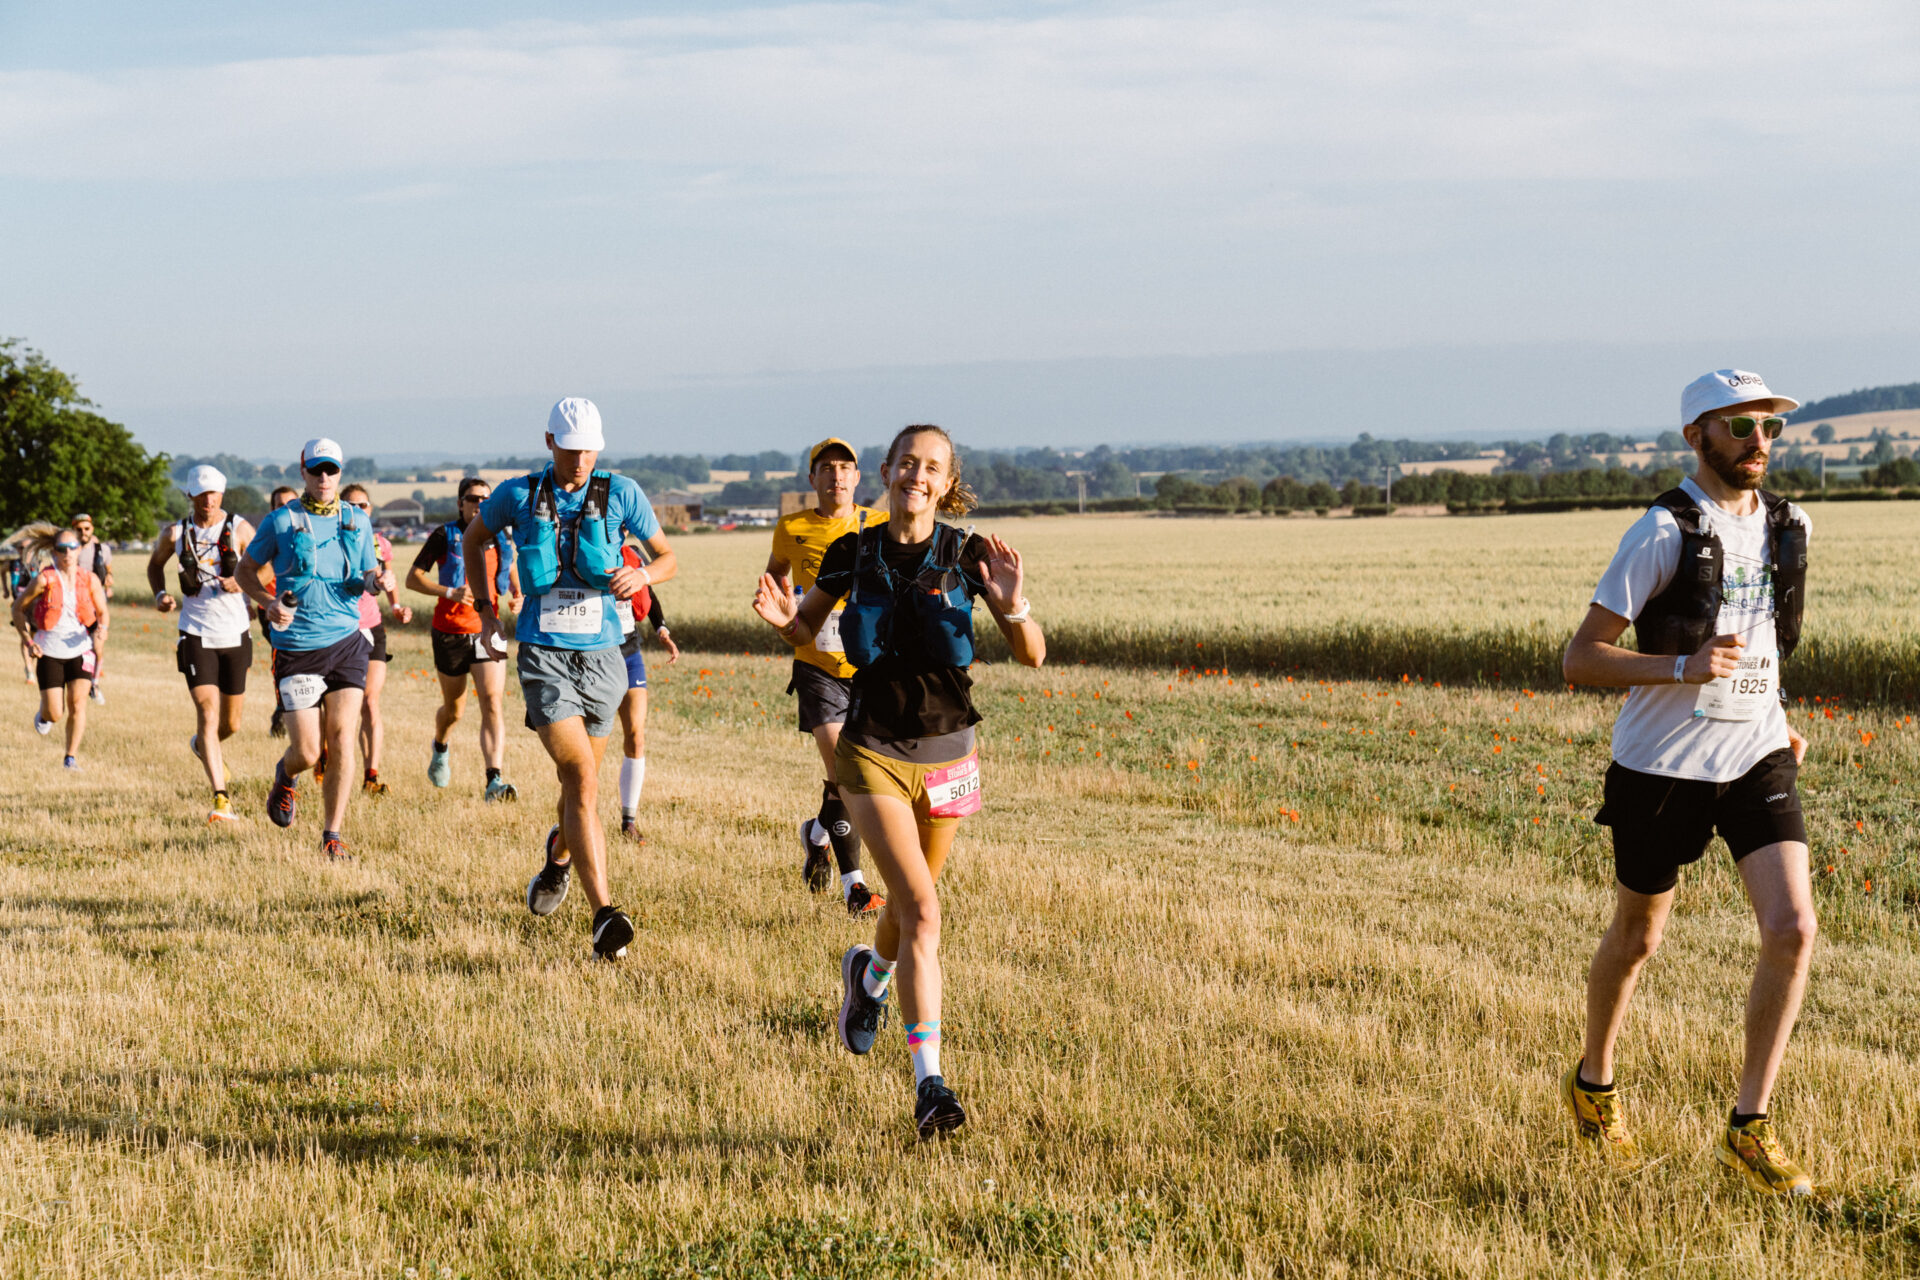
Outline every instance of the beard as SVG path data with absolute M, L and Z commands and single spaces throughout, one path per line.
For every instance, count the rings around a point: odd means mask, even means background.
M 1724 451 L 1717 442 L 1710 442 L 1703 454 L 1703 459 L 1711 470 L 1729 487 L 1738 490 L 1755 490 L 1760 488 L 1765 476 L 1769 459 L 1749 442 L 1732 441 Z M 1758 472 L 1750 473 L 1742 469 L 1743 464 L 1758 457 L 1762 464 Z

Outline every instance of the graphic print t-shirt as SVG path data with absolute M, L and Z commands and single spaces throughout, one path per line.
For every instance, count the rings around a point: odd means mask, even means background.
M 1702 686 L 1687 684 L 1634 686 L 1614 727 L 1612 758 L 1627 769 L 1664 776 L 1724 783 L 1740 777 L 1771 752 L 1789 745 L 1785 713 L 1776 699 L 1751 721 L 1730 721 L 1695 716 Z M 1739 633 L 1745 641 L 1745 656 L 1776 651 L 1772 566 L 1768 553 L 1764 504 L 1747 516 L 1734 516 L 1712 501 L 1690 478 L 1680 486 L 1700 505 L 1704 528 L 1722 540 L 1725 588 L 1715 634 Z M 1591 601 L 1630 620 L 1673 579 L 1678 563 L 1682 533 L 1671 512 L 1655 505 L 1627 530 Z M 1790 514 L 1810 530 L 1810 521 L 1803 510 L 1792 505 Z

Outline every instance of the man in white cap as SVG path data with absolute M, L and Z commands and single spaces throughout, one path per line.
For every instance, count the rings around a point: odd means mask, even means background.
M 331 861 L 350 857 L 342 835 L 355 771 L 355 742 L 372 643 L 361 630 L 360 597 L 367 591 L 394 591 L 394 575 L 379 565 L 372 525 L 365 513 L 337 499 L 344 453 L 335 441 L 321 437 L 307 442 L 301 453 L 304 493 L 267 516 L 240 559 L 238 578 L 244 591 L 266 614 L 274 657 L 274 675 L 289 740 L 268 796 L 268 815 L 278 826 L 289 827 L 296 816 L 297 777 L 320 761 L 323 746 L 331 763 L 324 780 L 323 850 Z M 268 565 L 273 569 L 274 587 L 263 585 L 259 572 Z M 323 745 L 321 708 L 324 702 L 326 741 Z
M 1807 835 L 1796 784 L 1807 743 L 1789 724 L 1782 706 L 1779 670 L 1800 636 L 1810 524 L 1802 509 L 1760 488 L 1774 442 L 1798 401 L 1773 394 L 1759 374 L 1724 368 L 1688 384 L 1682 396 L 1682 428 L 1699 461 L 1695 474 L 1661 497 L 1625 534 L 1564 657 L 1565 678 L 1577 684 L 1631 689 L 1615 726 L 1599 822 L 1611 828 L 1617 882 L 1614 916 L 1589 970 L 1584 1056 L 1565 1074 L 1560 1091 L 1580 1133 L 1615 1160 L 1636 1155 L 1615 1091 L 1613 1052 L 1640 970 L 1659 945 L 1683 866 L 1700 859 L 1716 830 L 1726 843 L 1758 919 L 1761 949 L 1744 1016 L 1745 1051 L 1736 1100 L 1716 1147 L 1717 1158 L 1763 1192 L 1809 1196 L 1811 1179 L 1787 1154 L 1766 1112 L 1803 995 L 1816 931 Z M 1616 643 L 1630 624 L 1635 630 L 1638 653 Z
M 93 517 L 89 513 L 76 512 L 69 523 L 80 541 L 77 567 L 90 573 L 101 583 L 106 597 L 111 600 L 114 594 L 112 570 L 112 547 L 96 537 Z M 89 630 L 94 642 L 94 675 L 90 701 L 105 704 L 105 696 L 102 688 L 106 629 L 97 625 Z
M 552 408 L 545 440 L 553 461 L 540 472 L 501 483 L 468 523 L 462 538 L 467 581 L 488 580 L 487 550 L 500 530 L 511 530 L 525 604 L 518 616 L 516 665 L 526 705 L 526 719 L 555 763 L 561 790 L 558 821 L 548 834 L 543 865 L 528 887 L 528 907 L 544 917 L 557 910 L 566 896 L 571 868 L 593 910 L 592 943 L 595 954 L 609 960 L 622 955 L 634 935 L 633 924 L 611 899 L 605 837 L 597 809 L 598 767 L 627 689 L 621 622 L 613 604 L 672 577 L 678 564 L 646 496 L 635 480 L 595 468 L 605 441 L 598 409 L 586 399 L 567 398 Z M 496 599 L 480 599 L 483 645 L 502 648 Z M 621 548 L 630 533 L 650 557 L 645 568 L 626 565 Z
M 209 823 L 235 821 L 223 760 L 223 743 L 239 729 L 248 673 L 253 660 L 249 609 L 238 578 L 240 555 L 255 533 L 244 517 L 222 510 L 227 480 L 217 468 L 203 464 L 191 468 L 184 487 L 193 507 L 190 515 L 163 528 L 148 562 L 147 575 L 158 611 L 181 613 L 175 659 L 196 708 L 196 730 L 188 746 L 201 761 L 214 794 Z M 166 589 L 165 572 L 170 560 L 177 564 L 179 587 L 177 596 Z

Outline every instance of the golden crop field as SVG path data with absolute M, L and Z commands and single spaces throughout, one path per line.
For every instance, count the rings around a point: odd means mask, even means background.
M 111 674 L 75 776 L 28 726 L 33 691 L 13 680 L 0 797 L 0 1000 L 9 1037 L 0 1086 L 0 1273 L 8 1276 L 781 1277 L 1890 1275 L 1920 1273 L 1920 1043 L 1914 842 L 1920 732 L 1907 707 L 1807 699 L 1792 712 L 1813 743 L 1803 778 L 1823 928 L 1807 1003 L 1772 1109 L 1783 1135 L 1821 1183 L 1811 1203 L 1764 1203 L 1713 1164 L 1709 1143 L 1732 1098 L 1755 926 L 1720 846 L 1692 871 L 1629 1021 L 1618 1069 L 1644 1159 L 1609 1171 L 1574 1141 L 1555 1088 L 1578 1046 L 1585 968 L 1612 901 L 1604 832 L 1593 826 L 1614 698 L 1402 672 L 1379 681 L 1208 665 L 1219 635 L 1336 626 L 1412 628 L 1491 601 L 1511 602 L 1506 624 L 1564 636 L 1628 513 L 1486 520 L 1284 521 L 1030 520 L 1003 528 L 1031 559 L 1035 617 L 1086 637 L 1149 624 L 1208 647 L 1180 665 L 994 664 L 978 671 L 987 808 L 965 825 L 943 886 L 946 1068 L 972 1119 L 951 1141 L 913 1140 L 907 1056 L 897 1022 L 864 1060 L 837 1045 L 838 954 L 867 932 L 800 886 L 793 826 L 817 801 L 816 760 L 792 726 L 785 665 L 762 641 L 732 645 L 765 536 L 683 537 L 683 578 L 663 589 L 678 632 L 728 638 L 654 667 L 644 847 L 615 846 L 614 887 L 640 932 L 625 962 L 592 964 L 579 896 L 544 922 L 523 906 L 557 790 L 511 696 L 508 763 L 521 803 L 482 805 L 471 709 L 454 742 L 455 786 L 438 793 L 423 778 L 434 693 L 424 630 L 393 630 L 385 799 L 355 798 L 348 831 L 358 862 L 326 866 L 310 809 L 286 832 L 262 815 L 272 759 L 264 670 L 230 759 L 245 827 L 210 830 L 167 620 L 119 602 Z M 1903 506 L 1816 509 L 1814 624 L 1874 644 L 1904 643 Z M 610 817 L 617 739 L 602 784 Z

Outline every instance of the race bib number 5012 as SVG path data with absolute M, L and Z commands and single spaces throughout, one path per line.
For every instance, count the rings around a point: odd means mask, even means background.
M 930 771 L 925 776 L 925 786 L 928 794 L 930 816 L 938 818 L 959 818 L 978 812 L 982 806 L 981 777 L 977 753 L 943 769 Z

